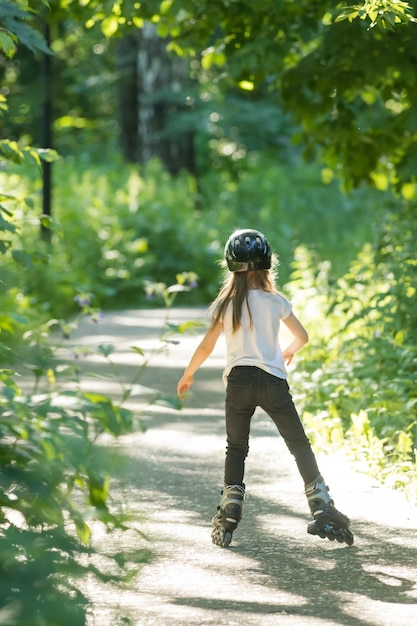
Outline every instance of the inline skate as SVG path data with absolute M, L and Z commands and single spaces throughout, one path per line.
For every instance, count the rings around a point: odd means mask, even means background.
M 242 513 L 245 490 L 245 485 L 226 485 L 221 493 L 221 497 L 217 512 L 213 517 L 211 521 L 213 528 L 211 535 L 214 544 L 225 548 L 229 546 L 232 539 L 233 533 L 242 517 Z
M 315 481 L 305 486 L 305 492 L 312 515 L 314 520 L 308 524 L 307 533 L 341 543 L 345 543 L 350 546 L 354 543 L 353 535 L 349 528 L 350 522 L 349 518 L 337 510 L 327 488 L 323 479 L 320 475 Z

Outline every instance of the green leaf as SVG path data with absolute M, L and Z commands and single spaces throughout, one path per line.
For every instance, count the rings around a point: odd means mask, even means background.
M 106 503 L 109 491 L 109 477 L 97 474 L 89 476 L 89 495 L 90 503 L 94 506 L 98 508 L 106 508 Z
M 142 356 L 145 356 L 145 354 L 144 350 L 136 346 L 130 346 L 131 350 L 132 350 L 138 354 Z
M 177 328 L 178 332 L 182 334 L 190 330 L 199 329 L 199 330 L 206 327 L 206 323 L 202 322 L 187 321 L 187 322 L 180 323 Z
M 13 200 L 13 201 L 17 200 L 16 196 L 11 195 L 2 193 L 0 193 L 0 202 L 4 201 Z M 11 217 L 13 214 L 5 207 L 0 205 L 0 210 L 1 210 Z
M 14 233 L 18 230 L 17 229 L 15 225 L 4 219 L 2 215 L 0 215 L 0 230 L 6 231 Z
M 3 12 L 2 17 L 2 21 L 9 36 L 18 41 L 22 45 L 34 52 L 42 52 L 46 54 L 52 54 L 43 37 L 39 31 L 34 29 L 29 22 L 34 18 L 28 11 L 22 10 L 10 2 L 6 5 L 2 5 Z
M 47 228 L 51 228 L 51 227 L 53 223 L 51 216 L 43 214 L 42 214 L 39 219 L 40 222 L 43 227 Z
M 336 17 L 335 22 L 339 22 L 347 19 L 351 22 L 359 15 L 359 11 L 357 10 L 353 10 L 355 11 L 345 11 L 341 13 Z
M 16 47 L 15 43 L 16 37 L 13 37 L 13 35 L 4 29 L 0 28 L 0 49 L 3 50 L 7 57 L 12 58 L 16 51 Z
M 8 159 L 17 162 L 21 162 L 23 159 L 23 154 L 18 145 L 17 142 L 8 140 L 2 140 L 0 143 L 0 152 Z
M 172 408 L 176 410 L 180 410 L 182 406 L 179 398 L 175 395 L 170 395 L 162 393 L 158 393 L 154 400 L 154 404 L 167 407 Z
M 103 33 L 107 38 L 111 38 L 118 30 L 119 26 L 119 19 L 113 15 L 108 17 L 103 20 L 101 25 L 101 29 Z
M 5 389 L 3 389 L 3 393 L 8 399 L 12 399 L 17 396 L 21 395 L 21 390 L 13 378 L 17 375 L 13 370 L 7 369 L 0 369 L 0 379 L 5 387 Z M 0 355 L 3 351 L 3 347 L 5 349 L 4 352 L 9 351 L 11 349 L 0 343 Z
M 49 441 L 45 439 L 43 439 L 41 443 L 44 452 L 46 457 L 48 460 L 52 460 L 56 458 L 56 450 L 53 444 Z
M 242 90 L 247 91 L 253 91 L 255 87 L 254 83 L 251 81 L 247 80 L 243 80 L 239 82 L 238 85 Z
M 91 536 L 91 530 L 87 523 L 82 519 L 77 517 L 74 521 L 77 535 L 81 542 L 86 545 L 90 542 Z
M 99 352 L 106 357 L 115 352 L 116 348 L 113 344 L 105 343 L 101 343 L 103 344 L 99 344 L 98 349 Z
M 30 255 L 22 250 L 12 250 L 12 255 L 14 259 L 17 263 L 23 267 L 28 268 L 33 268 L 33 261 L 31 255 Z
M 60 157 L 59 153 L 55 150 L 49 148 L 47 149 L 39 148 L 41 149 L 34 149 L 34 151 L 40 158 L 41 159 L 46 162 L 54 162 L 60 159 Z
M 93 404 L 110 403 L 110 400 L 105 395 L 88 392 L 82 394 L 82 398 L 86 399 L 88 401 Z M 75 394 L 78 398 L 78 393 L 74 391 L 74 396 Z
M 220 67 L 224 65 L 226 61 L 226 57 L 224 53 L 212 47 L 205 50 L 202 57 L 201 61 L 201 65 L 203 69 L 208 70 L 214 65 L 220 66 Z

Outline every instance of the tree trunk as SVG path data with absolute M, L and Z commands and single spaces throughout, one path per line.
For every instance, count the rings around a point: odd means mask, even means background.
M 119 48 L 119 68 L 121 72 L 120 89 L 120 100 L 121 144 L 123 155 L 127 160 L 145 163 L 153 157 L 159 158 L 173 175 L 185 168 L 194 173 L 195 169 L 193 134 L 180 114 L 185 114 L 187 110 L 186 97 L 189 84 L 188 66 L 185 60 L 170 54 L 166 51 L 167 40 L 159 37 L 154 26 L 146 22 L 143 28 L 125 39 Z M 135 68 L 132 62 L 133 51 L 135 55 Z
M 41 70 L 41 77 L 43 89 L 41 144 L 44 149 L 52 149 L 52 84 L 53 80 L 52 71 L 52 56 L 45 53 L 42 55 Z M 43 214 L 51 217 L 52 211 L 52 163 L 47 161 L 42 161 L 42 177 L 43 181 L 42 196 L 42 210 Z M 41 237 L 50 244 L 51 241 L 51 231 L 49 225 L 46 227 L 43 221 L 41 223 Z M 50 26 L 45 19 L 44 26 L 44 35 L 46 44 L 49 48 L 51 41 Z
M 118 85 L 119 103 L 120 145 L 124 159 L 135 164 L 139 160 L 138 147 L 137 122 L 138 113 L 137 108 L 138 103 L 137 94 L 138 84 L 137 86 L 136 63 L 138 44 L 138 39 L 136 33 L 125 37 L 118 43 L 117 58 L 119 77 Z

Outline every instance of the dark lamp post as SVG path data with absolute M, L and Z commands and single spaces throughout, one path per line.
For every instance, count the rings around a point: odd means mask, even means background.
M 52 55 L 44 53 L 42 58 L 41 71 L 41 75 L 43 91 L 43 104 L 41 134 L 41 148 L 52 148 Z M 46 161 L 42 161 L 43 184 L 42 207 L 43 214 L 49 217 L 51 216 L 52 200 L 52 163 Z M 43 239 L 49 242 L 51 239 L 51 232 L 48 226 L 43 223 L 41 225 L 41 232 Z M 47 46 L 50 47 L 50 28 L 48 23 L 45 19 L 44 31 L 44 35 Z

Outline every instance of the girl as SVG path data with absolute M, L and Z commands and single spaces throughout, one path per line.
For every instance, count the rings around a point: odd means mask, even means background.
M 225 333 L 227 360 L 224 376 L 226 391 L 225 407 L 227 442 L 223 490 L 217 512 L 212 521 L 212 542 L 226 548 L 241 518 L 245 488 L 244 481 L 244 467 L 249 448 L 249 439 L 251 419 L 257 406 L 261 407 L 272 419 L 294 458 L 305 485 L 305 492 L 313 518 L 306 529 L 311 534 L 352 545 L 353 536 L 349 529 L 349 519 L 335 508 L 317 465 L 316 459 L 292 399 L 287 382 L 286 366 L 290 364 L 295 353 L 308 342 L 307 331 L 292 311 L 292 305 L 275 287 L 273 268 L 278 263 L 264 235 L 256 230 L 238 230 L 231 235 L 226 244 L 224 254 L 229 272 L 211 310 L 211 323 L 203 339 L 195 351 L 178 385 L 178 395 L 182 401 L 193 382 L 194 374 L 212 352 L 222 331 Z M 282 352 L 278 341 L 280 321 L 281 319 L 294 338 Z

